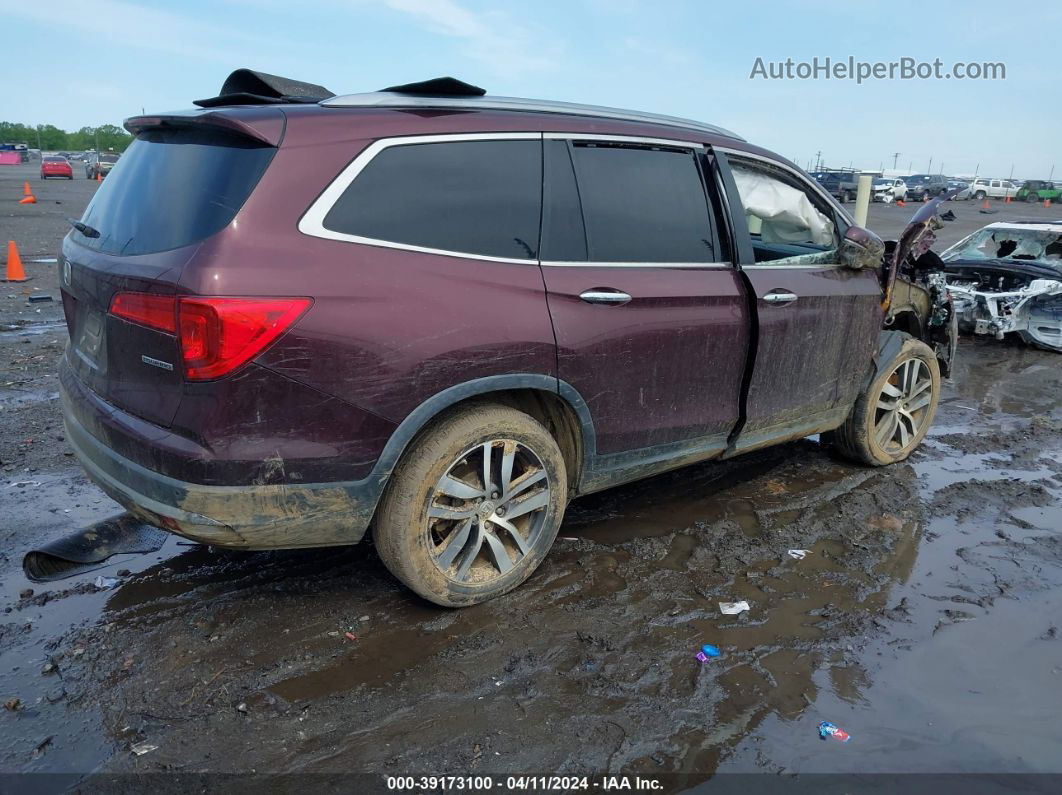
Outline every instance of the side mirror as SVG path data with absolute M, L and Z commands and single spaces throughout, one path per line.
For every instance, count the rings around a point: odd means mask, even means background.
M 857 270 L 865 268 L 879 268 L 882 264 L 886 244 L 875 233 L 863 227 L 851 226 L 847 230 L 840 246 L 839 256 L 841 264 L 849 268 Z

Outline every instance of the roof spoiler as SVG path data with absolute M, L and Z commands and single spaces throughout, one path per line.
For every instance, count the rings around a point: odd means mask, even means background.
M 304 103 L 316 103 L 336 95 L 322 86 L 243 68 L 234 71 L 226 78 L 218 96 L 194 101 L 195 105 L 206 108 L 227 105 L 250 105 Z
M 182 113 L 145 115 L 132 117 L 125 120 L 124 127 L 135 136 L 144 131 L 189 128 L 213 127 L 272 146 L 278 146 L 283 137 L 285 126 L 285 116 L 279 109 L 263 108 L 241 112 L 240 114 L 214 111 Z

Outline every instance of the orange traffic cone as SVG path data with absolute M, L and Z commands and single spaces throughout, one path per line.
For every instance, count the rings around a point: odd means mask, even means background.
M 103 181 L 102 178 L 102 172 L 98 171 L 97 172 L 96 179 L 97 183 L 101 183 Z
M 15 243 L 12 239 L 8 245 L 8 251 L 5 281 L 12 282 L 20 282 L 27 281 L 27 279 L 20 256 Z
M 986 210 L 990 209 L 990 205 L 988 200 L 986 197 L 983 202 L 982 209 Z
M 1005 197 L 1005 203 L 1011 203 L 1011 198 L 1009 195 Z
M 899 207 L 905 207 L 906 205 L 905 201 L 901 199 L 896 200 L 896 205 Z
M 23 197 L 19 202 L 19 204 L 35 204 L 37 201 L 35 197 L 31 194 L 30 194 Z
M 32 196 L 32 192 L 30 184 L 27 180 L 24 184 L 24 196 Z
M 1051 206 L 1051 201 L 1048 197 L 1044 200 L 1043 207 L 1046 208 L 1050 208 Z

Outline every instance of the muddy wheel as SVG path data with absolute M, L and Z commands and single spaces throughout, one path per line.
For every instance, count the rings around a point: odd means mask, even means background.
M 513 408 L 482 404 L 465 408 L 439 422 L 416 440 L 393 475 L 378 509 L 374 536 L 378 553 L 389 570 L 413 591 L 436 604 L 455 607 L 475 604 L 499 596 L 521 584 L 539 565 L 554 542 L 567 502 L 567 484 L 564 460 L 555 440 L 537 420 Z
M 925 436 L 934 416 L 939 399 L 941 386 L 939 367 L 934 353 L 925 343 L 909 337 L 894 358 L 858 399 L 844 425 L 826 435 L 826 440 L 831 443 L 845 456 L 859 462 L 874 466 L 881 466 L 904 460 L 916 449 Z

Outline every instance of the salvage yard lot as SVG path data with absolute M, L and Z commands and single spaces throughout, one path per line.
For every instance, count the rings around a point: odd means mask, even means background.
M 462 612 L 435 608 L 404 590 L 385 571 L 368 543 L 349 549 L 237 554 L 170 539 L 159 553 L 117 560 L 98 572 L 43 586 L 25 581 L 19 563 L 27 550 L 117 512 L 118 508 L 91 485 L 66 450 L 57 402 L 56 365 L 66 342 L 55 265 L 31 261 L 55 256 L 69 216 L 78 218 L 97 185 L 84 179 L 40 182 L 35 165 L 0 169 L 0 242 L 16 239 L 32 281 L 0 285 L 0 602 L 0 695 L 13 706 L 0 713 L 0 756 L 5 771 L 198 771 L 442 773 L 683 774 L 692 786 L 711 772 L 1061 772 L 1062 535 L 1062 357 L 1009 343 L 965 338 L 927 444 L 907 462 L 883 469 L 857 468 L 808 439 L 720 464 L 692 467 L 573 502 L 550 557 L 522 589 Z M 1059 219 L 1056 209 L 994 202 L 988 216 L 973 202 L 951 202 L 957 220 L 938 232 L 938 251 L 989 222 L 1013 218 Z M 872 204 L 869 227 L 894 238 L 917 207 Z M 830 720 L 853 736 L 849 744 L 820 743 L 815 726 Z M 720 616 L 718 602 L 745 599 L 753 609 L 739 616 Z M 703 665 L 693 657 L 703 642 L 719 646 L 722 656 Z M 39 204 L 18 206 L 23 180 L 30 180 Z M 117 589 L 99 591 L 91 581 L 122 571 Z M 143 741 L 158 748 L 138 757 L 129 748 Z M 793 548 L 812 550 L 800 562 L 785 555 Z M 51 295 L 53 302 L 28 303 L 32 294 Z

